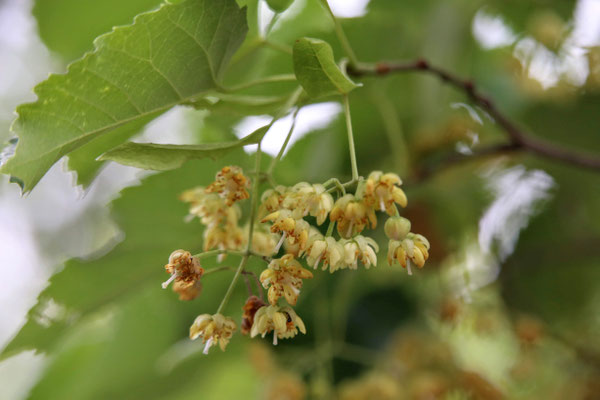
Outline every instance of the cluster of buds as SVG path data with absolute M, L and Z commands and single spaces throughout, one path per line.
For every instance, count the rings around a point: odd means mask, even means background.
M 359 181 L 355 194 L 343 194 L 336 201 L 330 193 L 335 189 L 321 184 L 298 183 L 292 187 L 277 186 L 262 193 L 259 218 L 264 225 L 253 226 L 253 232 L 239 226 L 241 211 L 236 202 L 248 198 L 249 181 L 239 167 L 229 166 L 223 168 L 207 188 L 199 187 L 183 192 L 181 199 L 190 204 L 190 216 L 199 218 L 206 227 L 204 234 L 204 250 L 219 249 L 222 256 L 229 250 L 241 251 L 252 234 L 252 251 L 247 253 L 267 259 L 268 267 L 260 273 L 259 281 L 268 294 L 266 303 L 259 297 L 250 295 L 243 308 L 241 332 L 252 337 L 273 333 L 273 345 L 280 339 L 292 338 L 300 332 L 307 333 L 303 321 L 291 307 L 296 305 L 305 279 L 313 279 L 313 273 L 301 265 L 304 258 L 309 268 L 333 271 L 344 269 L 357 270 L 359 261 L 366 269 L 377 265 L 378 243 L 364 234 L 366 228 L 374 229 L 377 225 L 377 211 L 389 215 L 384 231 L 389 239 L 388 260 L 389 265 L 399 263 L 412 274 L 411 263 L 422 268 L 429 255 L 429 242 L 422 235 L 411 233 L 411 222 L 399 215 L 397 206 L 406 207 L 408 198 L 400 187 L 402 182 L 396 174 L 375 171 L 365 180 Z M 163 286 L 175 281 L 174 288 L 182 300 L 191 300 L 201 292 L 200 279 L 204 271 L 197 260 L 188 251 L 178 250 L 172 253 L 165 268 L 172 276 Z M 237 327 L 232 319 L 217 313 L 199 315 L 190 329 L 190 339 L 202 338 L 206 352 L 217 343 L 223 350 Z M 286 254 L 278 258 L 268 259 L 278 253 L 284 243 Z M 330 220 L 326 235 L 317 228 Z M 333 236 L 333 228 L 337 225 L 338 239 Z

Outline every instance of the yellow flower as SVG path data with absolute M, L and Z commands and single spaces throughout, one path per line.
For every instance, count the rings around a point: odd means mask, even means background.
M 179 197 L 180 200 L 187 203 L 191 203 L 193 205 L 198 203 L 202 201 L 206 195 L 205 187 L 199 186 L 187 190 L 181 193 Z
M 293 210 L 296 219 L 309 215 L 316 217 L 318 225 L 321 225 L 326 219 L 333 206 L 333 197 L 328 193 L 323 185 L 319 184 L 309 184 L 305 182 L 301 182 L 292 187 L 292 192 L 283 202 L 283 206 L 288 209 Z
M 192 256 L 190 252 L 180 249 L 171 253 L 169 259 L 169 263 L 164 266 L 167 273 L 171 274 L 171 277 L 166 281 L 162 283 L 162 288 L 165 290 L 172 281 L 188 284 L 197 282 L 201 277 L 205 270 L 202 268 L 198 259 Z
M 183 192 L 180 196 L 181 201 L 190 203 L 190 207 L 188 220 L 198 217 L 202 224 L 210 227 L 223 224 L 230 226 L 237 225 L 241 215 L 241 209 L 236 205 L 229 206 L 218 194 L 212 193 L 206 193 L 204 188 L 198 187 Z
M 399 262 L 403 267 L 407 269 L 409 275 L 412 275 L 411 265 L 411 261 L 420 268 L 422 268 L 429 256 L 429 251 L 430 245 L 427 239 L 423 236 L 419 234 L 408 233 L 405 239 L 398 241 L 393 239 L 389 241 L 388 254 L 388 264 L 392 266 L 395 262 Z
M 306 330 L 305 326 L 302 320 L 290 306 L 282 307 L 274 305 L 270 305 L 262 307 L 256 312 L 250 335 L 254 337 L 259 334 L 263 337 L 272 330 L 273 332 L 273 344 L 277 345 L 278 339 L 285 339 L 294 337 L 299 331 L 305 334 Z
M 288 194 L 288 188 L 278 185 L 273 189 L 269 189 L 264 192 L 261 197 L 261 208 L 260 215 L 263 215 L 274 212 L 282 208 L 282 204 L 284 200 Z
M 242 168 L 235 166 L 227 166 L 222 168 L 222 170 L 217 173 L 215 181 L 206 188 L 206 193 L 218 193 L 221 197 L 225 199 L 226 204 L 230 206 L 237 201 L 249 198 L 249 194 L 246 188 L 250 186 L 250 181 L 243 173 Z
M 339 234 L 344 238 L 349 238 L 361 232 L 366 226 L 370 224 L 371 228 L 376 228 L 377 220 L 373 210 L 365 205 L 364 201 L 357 199 L 353 194 L 347 194 L 337 200 L 330 214 L 330 221 L 337 221 L 337 229 Z
M 268 257 L 273 255 L 278 242 L 278 237 L 270 232 L 266 232 L 255 230 L 252 237 L 252 251 L 260 255 L 266 256 Z
M 399 176 L 393 173 L 388 173 L 384 174 L 380 171 L 375 171 L 370 174 L 365 183 L 364 194 L 364 199 L 367 206 L 378 208 L 381 212 L 385 211 L 390 215 L 396 215 L 395 202 L 403 207 L 407 206 L 407 199 L 404 192 L 400 187 L 402 182 Z
M 278 252 L 285 239 L 288 238 L 292 239 L 292 244 L 298 242 L 300 250 L 304 249 L 309 236 L 310 226 L 307 222 L 301 219 L 294 219 L 290 210 L 283 209 L 272 213 L 264 217 L 261 222 L 274 221 L 270 229 L 273 233 L 281 232 L 282 236 L 274 251 Z
M 281 258 L 272 260 L 267 268 L 260 274 L 260 280 L 264 288 L 268 290 L 268 299 L 270 304 L 275 305 L 280 297 L 284 296 L 290 305 L 295 305 L 303 283 L 302 279 L 308 279 L 313 277 L 311 272 L 303 268 L 299 262 L 294 259 L 293 255 L 287 254 Z
M 207 227 L 204 232 L 204 243 L 203 250 L 207 251 L 211 249 L 230 250 L 240 250 L 243 246 L 246 240 L 243 230 L 237 226 L 224 227 L 218 226 Z M 225 254 L 221 254 L 218 259 L 221 261 L 225 258 Z
M 357 269 L 357 265 L 359 260 L 368 270 L 371 265 L 377 266 L 377 258 L 376 254 L 379 250 L 377 243 L 371 238 L 360 235 L 356 235 L 353 239 L 345 240 L 343 244 L 344 252 L 344 264 L 346 265 L 351 269 Z
M 203 353 L 208 355 L 208 350 L 213 346 L 218 344 L 222 351 L 224 351 L 233 333 L 237 328 L 235 322 L 230 317 L 225 317 L 221 314 L 215 314 L 211 316 L 210 314 L 202 314 L 196 318 L 190 328 L 190 339 L 194 340 L 201 336 L 205 345 Z
M 343 267 L 344 255 L 344 247 L 332 237 L 324 237 L 321 235 L 313 235 L 308 242 L 306 252 L 306 257 L 307 263 L 315 269 L 316 269 L 321 261 L 323 261 L 323 265 L 322 269 L 325 270 L 329 267 L 331 273 Z

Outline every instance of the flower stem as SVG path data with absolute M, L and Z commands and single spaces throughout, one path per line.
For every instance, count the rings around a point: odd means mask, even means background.
M 224 297 L 221 302 L 215 314 L 221 314 L 228 301 L 232 294 L 236 283 L 247 262 L 249 257 L 248 255 L 244 255 L 241 260 L 239 265 L 231 282 Z
M 295 111 L 292 118 L 293 120 L 292 124 L 283 144 L 279 152 L 276 157 L 272 160 L 270 165 L 267 171 L 267 175 L 270 176 L 276 164 L 280 161 L 287 146 L 288 145 L 294 130 L 298 113 L 301 107 L 298 107 Z
M 359 63 L 358 60 L 344 32 L 340 22 L 338 18 L 334 15 L 329 5 L 327 0 L 321 0 L 323 5 L 330 15 L 334 23 L 335 29 L 336 34 L 345 52 L 349 59 L 351 65 L 356 67 Z
M 343 98 L 344 109 L 347 131 L 349 146 L 351 164 L 352 172 L 352 181 L 358 181 L 359 178 L 357 166 L 355 150 L 352 127 L 350 112 L 349 102 L 348 95 L 344 95 Z
M 330 221 L 327 231 L 325 236 L 327 237 L 332 236 L 334 225 L 335 227 L 336 221 Z

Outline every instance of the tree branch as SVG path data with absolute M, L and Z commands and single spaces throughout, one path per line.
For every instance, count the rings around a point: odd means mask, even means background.
M 385 76 L 391 73 L 406 72 L 424 72 L 436 76 L 441 80 L 464 92 L 474 102 L 487 112 L 506 133 L 510 141 L 502 152 L 522 149 L 541 156 L 563 162 L 572 165 L 600 171 L 600 157 L 566 149 L 533 136 L 525 132 L 501 112 L 490 98 L 480 93 L 473 81 L 463 79 L 441 68 L 432 65 L 423 59 L 411 62 L 382 62 L 375 64 L 360 64 L 356 66 L 349 65 L 347 72 L 354 76 Z M 493 154 L 494 152 L 487 148 L 483 155 Z
M 478 159 L 525 150 L 524 147 L 516 143 L 511 142 L 509 143 L 494 145 L 482 148 L 469 154 L 452 153 L 434 165 L 420 170 L 417 170 L 413 177 L 408 180 L 411 183 L 418 183 L 423 181 L 443 169 L 469 161 L 474 161 Z

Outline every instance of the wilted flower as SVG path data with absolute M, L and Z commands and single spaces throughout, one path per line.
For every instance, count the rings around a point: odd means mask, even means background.
M 193 340 L 201 336 L 205 345 L 203 352 L 204 354 L 208 354 L 208 350 L 213 346 L 218 344 L 220 348 L 224 351 L 233 333 L 237 328 L 235 322 L 230 317 L 225 317 L 221 314 L 215 314 L 211 316 L 210 314 L 202 314 L 196 318 L 190 328 L 189 337 Z
M 332 237 L 324 237 L 321 234 L 312 236 L 307 243 L 306 256 L 307 263 L 315 269 L 316 269 L 321 261 L 323 262 L 323 270 L 325 270 L 329 267 L 331 273 L 342 267 L 344 256 L 344 247 Z
M 381 211 L 385 211 L 390 215 L 396 215 L 395 202 L 403 207 L 407 206 L 407 199 L 403 190 L 399 187 L 402 183 L 400 177 L 393 173 L 388 173 L 384 174 L 380 171 L 375 171 L 370 174 L 365 183 L 364 192 L 364 200 L 366 205 L 370 207 L 375 207 Z
M 190 252 L 180 249 L 171 253 L 169 259 L 169 263 L 165 266 L 165 270 L 172 276 L 162 284 L 163 289 L 166 289 L 171 282 L 175 280 L 177 282 L 188 284 L 197 282 L 201 277 L 205 270 L 201 267 L 198 259 L 192 256 Z
M 293 338 L 299 331 L 305 334 L 306 332 L 305 326 L 302 320 L 290 306 L 282 307 L 274 305 L 262 306 L 256 313 L 254 317 L 254 322 L 251 331 L 251 338 L 259 334 L 263 337 L 269 332 L 273 330 L 273 344 L 276 345 L 278 339 Z
M 394 240 L 389 240 L 388 257 L 388 261 L 389 265 L 393 265 L 395 262 L 399 262 L 405 269 L 406 267 L 410 276 L 412 274 L 411 265 L 410 266 L 411 261 L 416 264 L 419 268 L 422 268 L 429 256 L 429 251 L 430 245 L 427 239 L 423 236 L 419 234 L 408 233 L 405 239 L 400 241 Z
M 235 166 L 226 166 L 219 171 L 216 176 L 215 182 L 211 183 L 206 189 L 206 193 L 218 193 L 221 197 L 225 199 L 226 204 L 230 206 L 237 201 L 249 198 L 249 194 L 246 188 L 249 187 L 250 183 L 248 179 L 243 173 L 242 168 Z
M 379 250 L 377 243 L 371 238 L 358 235 L 353 238 L 344 241 L 343 245 L 344 253 L 344 264 L 348 266 L 351 269 L 357 269 L 358 260 L 368 269 L 372 265 L 377 266 L 377 258 L 376 254 Z
M 268 299 L 270 304 L 275 305 L 280 297 L 284 295 L 289 305 L 295 305 L 303 283 L 302 279 L 308 279 L 313 277 L 311 272 L 303 268 L 299 262 L 294 259 L 293 255 L 287 254 L 281 258 L 272 260 L 267 268 L 260 274 L 260 280 L 264 288 L 268 290 Z
M 370 208 L 366 206 L 364 202 L 351 194 L 347 194 L 337 200 L 330 214 L 331 221 L 337 221 L 337 229 L 340 235 L 344 238 L 349 238 L 361 232 L 369 223 L 372 228 L 376 227 L 377 221 L 374 211 Z
M 173 285 L 173 291 L 179 294 L 179 300 L 186 301 L 190 301 L 196 298 L 201 292 L 202 288 L 202 284 L 200 280 L 193 282 L 176 281 Z
M 254 322 L 254 318 L 257 311 L 262 307 L 266 305 L 266 303 L 258 297 L 253 295 L 248 298 L 242 309 L 244 311 L 242 316 L 241 333 L 245 335 L 249 334 Z

